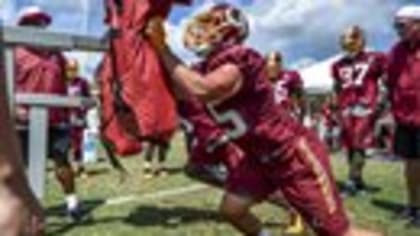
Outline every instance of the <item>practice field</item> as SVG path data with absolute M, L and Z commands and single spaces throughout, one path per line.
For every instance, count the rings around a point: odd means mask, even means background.
M 182 143 L 178 137 L 172 147 L 169 164 L 170 170 L 169 176 L 147 180 L 143 179 L 141 169 L 141 158 L 133 158 L 124 160 L 124 164 L 130 169 L 131 177 L 124 182 L 120 182 L 117 174 L 108 167 L 107 163 L 102 162 L 88 167 L 93 175 L 88 179 L 78 181 L 80 195 L 91 214 L 91 218 L 78 225 L 69 224 L 63 215 L 62 194 L 50 171 L 48 179 L 48 186 L 45 203 L 48 209 L 48 235 L 89 236 L 211 236 L 239 235 L 217 215 L 218 202 L 221 196 L 221 192 L 193 181 L 184 176 L 182 170 L 185 159 Z M 420 236 L 420 229 L 406 229 L 404 221 L 397 221 L 392 219 L 393 214 L 401 205 L 404 195 L 401 162 L 385 162 L 377 160 L 370 160 L 367 167 L 367 178 L 370 184 L 378 188 L 373 193 L 346 201 L 346 205 L 350 211 L 350 217 L 359 224 L 371 229 L 382 230 L 386 235 L 395 236 Z M 284 212 L 280 209 L 265 204 L 255 209 L 256 214 L 262 217 L 269 228 L 277 235 L 281 235 L 282 228 L 286 219 Z M 340 153 L 333 156 L 334 168 L 339 180 L 344 180 L 346 171 L 345 162 Z

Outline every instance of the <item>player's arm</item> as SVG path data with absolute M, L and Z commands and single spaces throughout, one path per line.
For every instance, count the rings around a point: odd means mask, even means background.
M 297 71 L 295 75 L 296 78 L 292 88 L 292 98 L 296 103 L 299 107 L 300 111 L 300 118 L 302 121 L 306 113 L 305 95 L 303 81 L 299 73 Z
M 304 96 L 304 92 L 303 83 L 301 78 L 299 74 L 296 74 L 296 80 L 292 85 L 291 95 L 293 99 L 293 100 L 298 101 L 302 100 Z
M 332 114 L 333 113 L 336 118 L 337 116 L 338 122 L 340 122 L 339 119 L 340 116 L 338 115 L 339 111 L 338 106 L 339 108 L 339 103 L 338 98 L 342 88 L 339 82 L 339 76 L 337 67 L 334 64 L 331 69 L 331 73 L 333 80 L 333 90 L 331 98 L 331 105 L 335 108 L 333 109 L 332 110 Z
M 235 94 L 235 93 L 240 87 L 242 79 L 240 71 L 235 65 L 229 64 L 225 64 L 214 71 L 206 75 L 203 75 L 189 68 L 181 62 L 179 58 L 172 53 L 170 49 L 166 47 L 165 49 L 159 51 L 163 64 L 173 79 L 180 89 L 185 89 L 191 94 L 199 98 L 201 101 L 208 102 L 225 99 Z
M 238 91 L 242 84 L 242 76 L 240 70 L 236 65 L 228 63 L 205 75 L 203 75 L 189 68 L 175 55 L 172 52 L 165 42 L 165 33 L 163 28 L 162 21 L 158 19 L 155 19 L 150 22 L 147 30 L 147 34 L 150 40 L 160 57 L 164 66 L 170 74 L 173 81 L 178 88 L 184 89 L 189 93 L 197 97 L 202 101 L 207 102 L 215 102 L 223 100 L 234 95 Z
M 375 97 L 372 98 L 375 99 L 371 104 L 375 104 L 372 108 L 376 117 L 378 117 L 385 112 L 387 106 L 388 94 L 388 90 L 386 85 L 387 75 L 387 57 L 385 53 L 377 52 L 376 55 L 375 65 L 377 69 L 377 75 L 378 79 L 376 84 L 377 86 L 378 92 Z
M 333 79 L 333 95 L 336 99 L 337 98 L 342 89 L 340 84 L 339 81 L 339 75 L 337 67 L 334 64 L 331 68 L 331 75 Z

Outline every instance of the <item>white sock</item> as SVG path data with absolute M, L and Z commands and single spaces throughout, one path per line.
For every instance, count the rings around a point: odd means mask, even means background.
M 264 230 L 260 230 L 262 231 L 257 235 L 260 236 L 270 236 L 270 235 L 269 231 L 262 229 Z
M 67 194 L 66 201 L 67 205 L 67 209 L 71 210 L 77 208 L 78 206 L 78 199 L 76 195 L 74 194 L 69 194 L 68 196 Z

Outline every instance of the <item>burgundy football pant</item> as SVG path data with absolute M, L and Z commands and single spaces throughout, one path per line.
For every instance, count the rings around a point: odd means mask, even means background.
M 71 134 L 71 149 L 73 150 L 74 160 L 78 162 L 81 162 L 82 160 L 82 149 L 83 139 L 84 127 L 72 127 L 70 132 Z
M 315 134 L 310 133 L 299 138 L 293 143 L 285 154 L 277 158 L 266 163 L 256 163 L 255 159 L 247 159 L 252 161 L 242 161 L 233 171 L 228 182 L 228 191 L 242 195 L 248 194 L 260 201 L 265 199 L 272 194 L 280 193 L 285 197 L 287 201 L 305 220 L 318 235 L 327 236 L 339 236 L 344 234 L 349 228 L 349 222 L 342 204 L 332 172 L 329 160 L 329 155 L 323 143 L 317 138 Z

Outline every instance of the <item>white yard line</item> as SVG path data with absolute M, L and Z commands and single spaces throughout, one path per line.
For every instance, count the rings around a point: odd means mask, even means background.
M 185 187 L 177 188 L 166 190 L 156 192 L 142 195 L 131 195 L 119 197 L 108 199 L 106 200 L 105 205 L 120 205 L 135 202 L 139 202 L 147 200 L 154 200 L 159 199 L 176 196 L 185 194 L 202 190 L 203 190 L 209 187 L 208 186 L 200 184 L 194 184 L 196 185 L 192 185 Z

